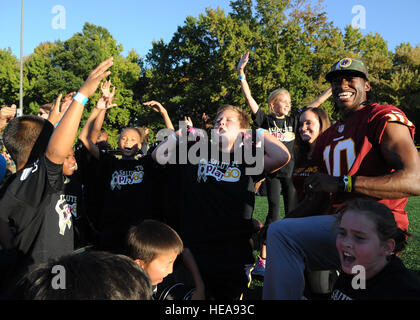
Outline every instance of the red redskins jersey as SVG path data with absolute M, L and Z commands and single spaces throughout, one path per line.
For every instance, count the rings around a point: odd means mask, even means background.
M 385 161 L 381 154 L 380 146 L 386 126 L 388 122 L 397 122 L 407 126 L 413 139 L 415 128 L 414 124 L 408 120 L 405 114 L 395 106 L 372 104 L 364 107 L 350 115 L 346 122 L 338 121 L 321 135 L 318 140 L 312 156 L 313 161 L 318 165 L 320 172 L 335 176 L 342 176 L 346 175 L 353 176 L 380 176 L 388 174 L 394 171 Z M 406 211 L 404 209 L 409 198 L 402 198 L 400 199 L 380 199 L 378 201 L 388 206 L 393 212 L 398 226 L 406 230 L 408 229 L 408 220 Z M 364 196 L 360 194 L 354 193 L 339 192 L 331 195 L 331 205 L 333 210 L 345 201 L 357 197 Z

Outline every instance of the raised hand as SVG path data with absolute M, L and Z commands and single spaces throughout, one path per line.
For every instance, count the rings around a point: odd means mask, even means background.
M 111 71 L 107 71 L 113 64 L 113 57 L 110 58 L 102 62 L 97 68 L 92 71 L 87 79 L 83 85 L 80 89 L 79 92 L 88 98 L 95 93 L 101 81 L 105 78 L 111 74 Z
M 210 120 L 209 116 L 207 115 L 205 114 L 207 113 L 203 113 L 202 115 L 202 119 L 204 123 L 208 123 Z
M 193 123 L 190 117 L 186 117 L 185 115 L 184 120 L 185 121 L 187 126 L 193 127 Z
M 13 119 L 16 115 L 16 105 L 13 104 L 13 105 L 9 107 L 7 106 L 0 108 L 0 132 L 6 126 L 9 121 Z
M 111 96 L 110 88 L 111 86 L 111 80 L 107 80 L 109 81 L 105 81 L 101 86 L 102 96 L 107 99 Z M 115 87 L 114 88 L 115 90 Z
M 106 100 L 106 109 L 109 109 L 115 106 L 117 106 L 117 104 L 113 104 L 112 102 L 117 99 L 115 97 L 115 93 L 116 91 L 115 86 L 114 86 L 112 91 L 109 96 Z
M 96 106 L 97 109 L 105 110 L 106 108 L 106 100 L 102 95 L 98 100 Z
M 60 112 L 64 110 L 64 113 L 67 110 L 71 103 L 76 92 L 72 92 L 68 94 L 64 97 L 61 107 Z
M 117 104 L 115 104 L 111 103 L 117 98 L 114 98 L 115 94 L 115 88 L 114 86 L 112 91 L 109 91 L 110 85 L 111 84 L 110 80 L 104 83 L 101 87 L 102 93 L 102 95 L 98 101 L 96 107 L 98 109 L 107 110 L 113 107 L 117 106 Z
M 64 98 L 62 102 L 61 103 L 62 98 L 62 94 L 59 94 L 58 98 L 56 100 L 54 105 L 49 112 L 47 120 L 51 122 L 55 127 L 59 121 L 60 122 L 62 118 L 72 102 L 73 98 L 76 93 L 77 92 L 72 92 L 67 94 Z
M 248 52 L 241 56 L 240 62 L 239 60 L 237 67 L 237 70 L 239 73 L 244 72 L 245 67 L 247 64 L 249 60 L 249 52 Z
M 153 110 L 162 114 L 164 112 L 166 112 L 166 110 L 159 102 L 152 100 L 143 103 L 144 106 L 150 106 Z
M 153 100 L 142 103 L 145 106 L 149 106 L 155 111 L 160 113 L 165 123 L 166 128 L 171 129 L 169 130 L 174 130 L 174 127 L 171 121 L 167 111 L 159 102 Z
M 0 108 L 0 120 L 4 120 L 9 121 L 13 119 L 16 115 L 16 105 L 14 104 L 9 107 L 7 106 Z
M 62 96 L 60 93 L 56 100 L 54 105 L 49 112 L 47 120 L 51 122 L 55 127 L 58 122 L 59 122 L 64 114 L 64 112 L 60 112 L 60 108 Z

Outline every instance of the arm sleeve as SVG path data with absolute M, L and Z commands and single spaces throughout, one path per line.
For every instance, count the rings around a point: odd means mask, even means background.
M 265 112 L 260 108 L 259 108 L 256 114 L 252 114 L 252 119 L 254 122 L 255 126 L 261 128 L 268 129 L 267 124 L 267 116 Z
M 379 145 L 382 141 L 383 135 L 386 127 L 389 122 L 399 123 L 408 127 L 410 131 L 411 136 L 414 140 L 414 134 L 415 128 L 414 124 L 410 121 L 402 111 L 395 107 L 391 106 L 385 106 L 377 112 L 374 115 L 370 120 L 369 129 L 370 129 L 371 139 Z
M 44 155 L 44 159 L 40 161 L 40 165 L 42 165 L 44 160 L 49 184 L 51 188 L 55 191 L 58 191 L 63 190 L 64 181 L 63 174 L 63 165 L 61 164 L 56 164 L 52 162 L 45 156 Z

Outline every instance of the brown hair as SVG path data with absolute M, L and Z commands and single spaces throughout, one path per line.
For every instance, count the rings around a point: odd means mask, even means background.
M 33 157 L 40 157 L 46 150 L 51 132 L 47 132 L 45 137 L 40 141 L 38 147 L 34 148 L 36 142 L 37 142 L 44 127 L 49 125 L 48 121 L 40 117 L 31 115 L 28 115 L 15 118 L 9 122 L 4 131 L 3 135 L 4 145 L 18 168 L 26 163 L 33 149 L 36 154 L 32 154 Z
M 337 226 L 341 223 L 341 219 L 346 213 L 346 212 L 351 210 L 355 211 L 359 214 L 363 215 L 374 223 L 379 239 L 384 242 L 392 238 L 395 242 L 394 254 L 404 250 L 407 245 L 407 238 L 411 235 L 406 231 L 402 230 L 396 223 L 393 212 L 385 205 L 372 199 L 359 199 L 349 201 L 342 205 L 338 210 L 339 216 L 337 222 Z
M 316 115 L 318 120 L 320 124 L 320 130 L 319 135 L 329 128 L 331 125 L 330 119 L 324 109 L 320 108 L 308 107 L 310 108 L 303 108 L 300 116 L 302 116 L 304 112 L 311 111 Z M 294 146 L 296 157 L 296 165 L 306 161 L 310 148 L 309 143 L 302 141 L 299 132 L 296 136 L 296 141 Z M 300 126 L 300 120 L 299 122 L 299 128 Z
M 127 240 L 127 255 L 134 260 L 139 259 L 147 263 L 151 262 L 159 254 L 175 251 L 179 255 L 183 250 L 183 243 L 176 231 L 166 224 L 155 220 L 144 220 L 141 224 L 131 227 L 128 233 Z

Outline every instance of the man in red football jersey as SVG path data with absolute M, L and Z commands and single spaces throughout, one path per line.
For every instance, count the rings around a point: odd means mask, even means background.
M 404 230 L 408 230 L 408 218 L 404 208 L 410 196 L 420 196 L 420 159 L 413 141 L 415 127 L 400 109 L 390 105 L 380 105 L 371 101 L 372 94 L 367 69 L 362 60 L 346 58 L 335 63 L 325 78 L 332 84 L 332 95 L 342 118 L 322 134 L 318 139 L 312 158 L 314 164 L 318 166 L 320 172 L 307 178 L 305 182 L 307 197 L 288 217 L 297 219 L 283 219 L 270 226 L 267 237 L 267 261 L 263 295 L 263 299 L 300 299 L 305 285 L 304 270 L 325 270 L 339 268 L 340 260 L 335 245 L 336 231 L 332 232 L 337 216 L 333 210 L 347 200 L 358 197 L 372 198 L 387 205 L 393 212 L 398 226 Z

